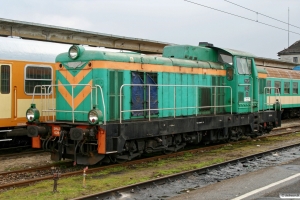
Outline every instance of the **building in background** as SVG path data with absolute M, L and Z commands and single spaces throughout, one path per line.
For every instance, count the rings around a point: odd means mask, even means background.
M 278 55 L 282 61 L 286 61 L 291 62 L 298 64 L 300 64 L 300 40 L 297 41 L 286 49 L 282 50 L 283 51 L 278 52 Z

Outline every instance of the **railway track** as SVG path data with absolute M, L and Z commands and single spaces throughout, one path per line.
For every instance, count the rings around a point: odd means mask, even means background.
M 11 154 L 12 154 L 15 152 L 19 152 L 23 150 L 27 150 L 31 148 L 31 145 L 26 145 L 24 146 L 9 147 L 5 148 L 0 148 L 0 156 Z M 12 151 L 13 153 L 11 153 Z
M 32 184 L 36 182 L 46 180 L 53 179 L 53 167 L 59 168 L 61 173 L 61 177 L 67 177 L 77 175 L 82 175 L 82 166 L 78 168 L 71 167 L 73 163 L 71 162 L 66 162 L 64 163 L 60 163 L 53 165 L 21 170 L 9 172 L 0 173 L 0 180 L 5 180 L 1 182 L 5 182 L 7 179 L 6 183 L 0 183 L 0 191 L 13 188 Z M 195 149 L 187 150 L 165 155 L 161 155 L 153 157 L 140 159 L 120 164 L 116 164 L 98 167 L 91 168 L 85 173 L 89 174 L 103 170 L 113 167 L 124 166 L 130 166 L 142 163 L 147 163 L 152 161 L 165 159 L 184 155 L 187 153 L 200 153 L 216 149 L 221 148 L 229 144 L 233 144 L 239 142 L 244 142 L 242 141 L 238 141 L 236 142 L 232 142 L 223 144 L 219 144 L 211 146 L 203 147 Z M 282 133 L 276 133 L 259 137 L 258 138 L 272 137 L 294 133 L 298 130 L 300 131 L 300 125 L 298 126 L 292 125 L 294 126 L 289 126 L 276 129 L 274 131 Z M 285 130 L 292 129 L 288 131 Z M 286 146 L 282 148 L 287 148 Z
M 243 165 L 241 166 L 247 167 L 248 165 L 243 163 L 248 163 L 252 161 L 256 161 L 270 154 L 277 155 L 278 152 L 286 149 L 296 147 L 300 147 L 300 142 L 282 147 L 272 149 L 268 151 L 262 152 L 224 162 L 206 167 L 187 171 L 154 179 L 140 183 L 122 187 L 117 188 L 107 191 L 79 197 L 72 200 L 87 199 L 118 199 L 123 197 L 130 199 L 136 199 L 137 196 L 146 198 L 148 197 L 153 197 L 153 189 L 155 192 L 156 188 L 160 188 L 156 190 L 163 190 L 162 187 L 168 185 L 168 184 L 172 185 L 172 183 L 181 182 L 185 183 L 189 182 L 189 177 L 198 177 L 204 174 L 208 174 L 212 171 L 217 170 L 221 171 L 222 168 L 229 167 L 236 168 L 233 166 Z M 185 191 L 181 191 L 180 193 L 186 192 L 196 188 L 190 188 Z M 149 194 L 149 190 L 152 190 L 152 193 Z M 171 196 L 164 196 L 165 198 Z M 146 191 L 148 194 L 145 195 Z M 162 192 L 164 195 L 166 193 Z
M 40 153 L 44 153 L 46 151 L 34 149 L 31 149 L 24 152 L 10 153 L 8 153 L 0 154 L 0 159 L 11 158 L 16 158 L 24 156 L 28 156 L 35 155 Z

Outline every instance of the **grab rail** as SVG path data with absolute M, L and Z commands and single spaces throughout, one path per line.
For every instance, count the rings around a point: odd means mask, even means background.
M 274 89 L 274 95 L 275 93 L 275 98 L 276 100 L 278 96 L 279 100 L 280 103 L 281 101 L 279 88 L 275 87 L 264 87 L 264 96 L 263 107 L 263 111 L 265 110 L 265 106 L 267 107 L 266 109 L 270 110 L 270 105 L 272 105 L 275 103 L 267 103 L 271 101 L 271 97 L 274 97 L 274 96 L 271 96 L 271 89 Z M 280 111 L 281 109 L 281 103 L 280 105 Z M 267 88 L 268 90 L 270 92 L 267 92 Z M 268 100 L 270 101 L 267 101 Z
M 36 88 L 41 88 L 41 94 L 39 94 L 41 97 L 41 117 L 43 117 L 43 113 L 47 113 L 46 119 L 50 121 L 50 117 L 49 112 L 52 112 L 52 121 L 54 121 L 55 115 L 54 117 L 54 113 L 60 112 L 67 113 L 72 113 L 72 121 L 74 124 L 75 120 L 75 113 L 87 113 L 90 111 L 75 111 L 74 104 L 74 88 L 78 86 L 89 86 L 91 95 L 90 96 L 91 105 L 91 109 L 93 109 L 93 88 L 96 92 L 95 98 L 96 100 L 95 104 L 97 107 L 98 103 L 98 95 L 97 90 L 98 88 L 101 94 L 103 110 L 104 120 L 104 126 L 106 123 L 106 110 L 104 98 L 103 91 L 102 87 L 99 85 L 95 85 L 94 87 L 89 84 L 53 84 L 51 85 L 36 85 L 34 88 L 32 99 L 32 103 L 34 103 L 35 96 L 35 92 Z M 71 87 L 71 99 L 72 97 L 71 104 L 71 111 L 69 110 L 57 110 L 56 107 L 54 100 L 55 90 L 52 89 L 55 87 L 61 87 L 59 86 L 67 87 L 67 86 Z M 50 97 L 52 101 L 51 103 L 50 101 Z M 46 107 L 45 109 L 43 108 Z
M 229 86 L 211 86 L 191 85 L 167 85 L 147 84 L 123 84 L 120 88 L 120 123 L 122 123 L 122 113 L 127 112 L 148 111 L 149 115 L 148 116 L 148 121 L 151 121 L 151 116 L 150 111 L 157 110 L 173 110 L 174 112 L 174 118 L 176 118 L 176 110 L 181 109 L 195 109 L 196 117 L 198 114 L 198 109 L 201 108 L 214 108 L 214 112 L 216 115 L 216 108 L 221 107 L 230 107 L 231 109 L 231 115 L 232 113 L 232 88 Z M 148 107 L 147 109 L 133 110 L 122 110 L 122 91 L 124 87 L 131 87 L 134 86 L 138 86 L 149 87 L 148 92 Z M 174 92 L 173 104 L 174 102 L 174 108 L 165 108 L 151 109 L 150 106 L 151 102 L 150 95 L 150 88 L 153 87 L 174 87 L 173 94 Z M 176 87 L 194 87 L 196 91 L 195 100 L 195 104 L 197 105 L 190 107 L 182 107 L 176 108 Z M 198 106 L 197 103 L 199 99 L 198 92 L 197 92 L 199 88 L 214 88 L 215 95 L 214 96 L 214 106 Z M 230 105 L 216 106 L 216 88 L 226 88 L 230 89 L 230 96 L 231 102 L 230 100 Z

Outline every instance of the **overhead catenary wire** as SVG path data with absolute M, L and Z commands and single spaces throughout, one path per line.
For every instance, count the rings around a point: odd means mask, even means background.
M 227 0 L 223 0 L 234 5 L 250 11 L 255 13 L 259 15 L 262 15 L 263 16 L 279 22 L 283 23 L 296 28 L 300 29 L 300 27 L 290 24 L 287 22 L 285 22 L 283 21 L 269 16 L 258 12 L 253 10 L 237 4 Z
M 255 20 L 242 16 L 228 12 L 221 10 L 211 7 L 198 3 L 192 1 L 186 0 L 184 0 L 184 1 L 200 6 L 211 9 L 217 11 L 230 15 L 244 19 L 255 22 L 271 27 L 281 30 L 285 31 L 289 31 L 288 30 L 269 24 L 265 23 Z M 290 31 L 288 32 L 293 33 L 299 35 L 300 35 L 300 33 L 294 32 L 295 31 Z

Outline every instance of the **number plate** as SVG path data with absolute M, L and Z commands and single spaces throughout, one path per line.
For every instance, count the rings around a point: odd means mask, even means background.
M 52 126 L 52 135 L 55 136 L 60 136 L 60 132 L 61 128 L 60 126 Z

